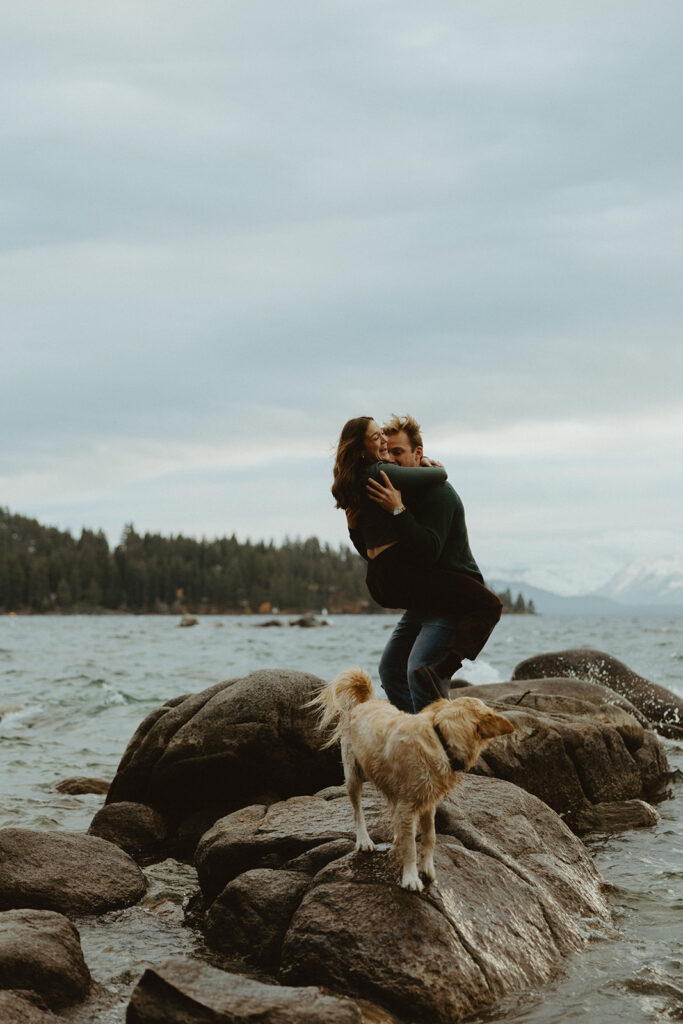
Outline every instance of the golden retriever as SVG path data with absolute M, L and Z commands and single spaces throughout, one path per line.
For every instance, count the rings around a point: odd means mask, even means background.
M 335 725 L 326 747 L 340 741 L 347 792 L 353 808 L 357 850 L 371 851 L 375 848 L 367 830 L 361 802 L 363 776 L 373 783 L 388 802 L 394 834 L 394 842 L 402 867 L 402 887 L 422 892 L 420 870 L 430 882 L 435 879 L 434 859 L 435 835 L 434 818 L 437 805 L 456 784 L 459 772 L 466 771 L 474 765 L 486 744 L 493 738 L 512 733 L 515 727 L 477 698 L 464 696 L 453 700 L 439 699 L 415 715 L 402 712 L 384 699 L 375 699 L 370 675 L 361 668 L 355 667 L 343 671 L 314 698 L 311 704 L 320 710 L 320 729 Z M 418 822 L 422 838 L 419 871 L 417 862 L 416 833 Z

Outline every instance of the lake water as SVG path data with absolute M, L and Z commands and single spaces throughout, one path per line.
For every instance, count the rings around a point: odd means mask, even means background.
M 330 679 L 349 664 L 362 664 L 375 676 L 379 656 L 396 619 L 390 616 L 329 616 L 327 629 L 258 628 L 265 617 L 205 617 L 196 628 L 181 628 L 173 617 L 133 616 L 1 617 L 0 622 L 0 740 L 4 770 L 0 779 L 0 827 L 86 830 L 103 797 L 58 795 L 53 786 L 71 774 L 112 778 L 127 742 L 142 719 L 166 700 L 260 668 L 294 668 Z M 670 798 L 657 807 L 662 821 L 651 829 L 591 837 L 586 841 L 609 888 L 616 928 L 614 934 L 565 962 L 556 979 L 541 989 L 514 995 L 483 1020 L 522 1024 L 550 1024 L 570 1021 L 638 1024 L 645 1021 L 683 1020 L 683 785 L 683 744 L 663 740 L 675 776 Z M 180 926 L 184 904 L 197 887 L 193 868 L 168 860 L 145 870 L 151 886 L 142 905 L 99 918 L 77 920 L 85 955 L 97 984 L 91 999 L 66 1015 L 75 1023 L 122 1024 L 130 992 L 144 968 L 176 955 L 210 957 L 196 933 Z M 459 673 L 477 685 L 508 680 L 517 662 L 534 654 L 571 647 L 592 647 L 608 652 L 654 682 L 683 695 L 683 620 L 664 617 L 603 618 L 504 616 L 479 660 Z

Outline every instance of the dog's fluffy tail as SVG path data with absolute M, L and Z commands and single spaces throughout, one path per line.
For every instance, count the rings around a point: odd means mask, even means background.
M 319 728 L 324 731 L 334 724 L 334 730 L 323 746 L 329 747 L 340 740 L 344 727 L 345 720 L 353 707 L 372 698 L 374 694 L 371 678 L 365 670 L 359 667 L 352 667 L 341 672 L 334 680 L 324 687 L 319 692 L 308 704 L 319 711 Z

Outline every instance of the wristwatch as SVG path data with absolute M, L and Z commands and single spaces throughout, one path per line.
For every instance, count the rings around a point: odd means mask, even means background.
M 401 506 L 393 509 L 392 513 L 393 517 L 399 515 L 406 510 L 405 506 L 401 504 Z

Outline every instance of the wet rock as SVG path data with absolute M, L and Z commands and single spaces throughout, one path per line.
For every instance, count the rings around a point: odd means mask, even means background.
M 57 792 L 73 795 L 94 794 L 107 794 L 110 783 L 106 780 L 95 778 L 77 776 L 65 779 L 56 784 L 55 788 Z
M 148 886 L 146 893 L 138 905 L 141 909 L 167 923 L 199 928 L 202 923 L 195 920 L 191 921 L 187 918 L 192 918 L 192 911 L 187 910 L 191 903 L 197 903 L 200 899 L 196 873 L 192 865 L 170 859 L 148 866 L 145 871 Z
M 271 899 L 283 921 L 297 903 L 278 954 L 276 942 L 269 951 L 268 970 L 279 957 L 278 980 L 288 985 L 319 984 L 332 991 L 365 998 L 404 1018 L 408 1007 L 410 1019 L 447 1024 L 484 1009 L 507 993 L 546 981 L 564 956 L 583 947 L 594 929 L 610 920 L 599 877 L 582 843 L 545 804 L 516 787 L 495 779 L 465 776 L 453 795 L 443 802 L 437 815 L 436 882 L 420 895 L 399 888 L 400 869 L 388 842 L 392 831 L 383 801 L 371 786 L 365 785 L 363 798 L 371 837 L 382 846 L 373 853 L 338 852 L 324 867 L 308 877 L 301 871 L 295 899 L 289 886 L 295 864 L 305 858 L 305 847 L 314 852 L 352 838 L 352 811 L 343 788 L 263 808 L 245 809 L 239 822 L 234 815 L 218 823 L 197 849 L 198 872 L 210 916 L 231 889 L 227 904 L 235 915 L 236 891 L 250 909 L 258 904 L 258 880 L 265 897 L 260 912 Z M 223 954 L 244 955 L 244 941 L 223 928 L 220 940 Z M 278 887 L 273 880 L 278 873 L 286 878 Z M 286 903 L 277 899 L 277 890 L 287 894 Z
M 255 803 L 269 803 L 296 793 L 311 793 L 323 786 L 343 781 L 338 750 L 322 750 L 322 738 L 311 710 L 304 707 L 324 681 L 312 675 L 293 671 L 264 670 L 218 684 L 197 694 L 175 698 L 146 718 L 131 739 L 109 791 L 107 805 L 126 800 L 146 804 L 159 811 L 173 829 L 175 843 L 182 835 L 185 851 L 190 851 L 209 823 L 238 808 Z
M 277 966 L 283 939 L 293 915 L 311 880 L 301 872 L 256 868 L 240 875 L 229 883 L 214 901 L 206 917 L 205 928 L 209 944 L 215 949 L 239 957 L 260 967 L 272 968 Z
M 197 847 L 195 859 L 200 886 L 206 899 L 212 902 L 230 880 L 252 868 L 285 868 L 306 871 L 306 857 L 323 848 L 328 848 L 323 863 L 352 849 L 355 843 L 350 806 L 343 787 L 335 787 L 314 795 L 294 797 L 270 806 L 256 805 L 242 809 L 218 821 L 202 838 Z M 381 802 L 373 801 L 366 806 L 367 825 L 372 838 L 380 842 L 391 841 L 391 831 Z M 309 861 L 311 873 L 319 870 L 322 865 L 314 859 Z
M 594 649 L 568 649 L 561 651 L 541 654 L 522 661 L 514 670 L 513 679 L 533 680 L 548 677 L 570 677 L 605 686 L 627 698 L 648 720 L 656 731 L 667 737 L 683 739 L 683 699 L 676 694 L 654 683 L 634 672 L 625 664 L 608 654 Z
M 352 1000 L 323 993 L 316 987 L 297 988 L 271 985 L 216 969 L 198 961 L 171 961 L 161 967 L 146 970 L 132 995 L 127 1014 L 127 1024 L 167 1024 L 171 1021 L 193 1024 L 223 1024 L 227 1021 L 237 1024 L 257 1021 L 261 1024 L 391 1024 L 392 1018 L 376 1008 L 368 1008 L 369 1012 Z
M 57 1009 L 84 999 L 90 987 L 90 974 L 84 960 L 78 931 L 64 915 L 45 910 L 15 909 L 0 913 L 0 988 L 24 989 L 36 992 L 50 1008 Z M 21 1006 L 15 1008 L 17 1013 Z
M 651 965 L 641 968 L 635 976 L 624 981 L 625 986 L 628 990 L 641 996 L 649 997 L 644 1002 L 651 1005 L 652 996 L 658 998 L 659 1005 L 653 1009 L 653 1016 L 662 1021 L 670 1020 L 675 1021 L 683 1019 L 683 986 L 680 973 L 680 962 L 673 960 L 663 970 L 661 963 L 655 962 Z
M 289 626 L 297 626 L 303 628 L 310 628 L 328 626 L 328 621 L 317 619 L 313 614 L 300 617 L 299 619 L 289 621 Z
M 146 884 L 144 876 L 135 862 L 122 849 L 97 837 L 65 832 L 42 832 L 26 829 L 0 829 L 0 909 L 33 908 L 52 910 L 74 915 L 100 913 L 134 904 L 144 895 Z
M 531 688 L 527 680 L 471 687 L 467 692 L 484 700 L 492 707 L 504 711 L 515 726 L 515 732 L 502 743 L 491 743 L 472 771 L 510 781 L 539 797 L 564 817 L 572 828 L 577 813 L 595 804 L 654 798 L 663 794 L 670 775 L 664 749 L 658 738 L 638 721 L 640 714 L 625 698 L 603 686 L 583 681 L 557 678 L 536 680 Z
M 577 812 L 574 823 L 574 827 L 576 832 L 601 831 L 610 832 L 643 827 L 650 827 L 656 825 L 660 820 L 657 812 L 652 806 L 641 800 L 631 800 L 622 802 L 602 803 L 588 806 Z
M 154 858 L 159 851 L 168 831 L 163 817 L 154 809 L 142 804 L 125 801 L 107 805 L 99 810 L 93 819 L 88 830 L 88 834 L 97 836 L 120 847 L 138 861 L 144 863 Z
M 191 858 L 197 841 L 219 818 L 239 808 L 277 802 L 296 794 L 310 794 L 344 779 L 337 747 L 324 750 L 315 717 L 306 705 L 324 680 L 299 672 L 265 670 L 218 684 L 199 693 L 176 697 L 144 719 L 131 740 L 108 793 L 106 807 L 125 802 L 147 805 L 162 815 L 170 831 L 158 855 Z M 505 711 L 514 714 L 518 732 L 503 743 L 494 740 L 475 770 L 512 781 L 545 800 L 560 813 L 570 815 L 587 804 L 654 798 L 666 787 L 669 772 L 663 749 L 656 737 L 642 726 L 648 721 L 626 698 L 594 683 L 564 678 L 467 687 L 474 696 L 505 702 Z
M 198 624 L 197 618 L 193 616 L 186 615 L 182 617 L 182 618 L 179 624 L 180 627 L 190 627 L 194 626 Z
M 59 1024 L 64 1019 L 52 1013 L 45 1002 L 33 991 L 12 989 L 0 991 L 0 1020 L 5 1024 Z
M 285 624 L 281 620 L 277 619 L 271 619 L 254 625 L 258 628 L 262 628 L 281 627 Z

